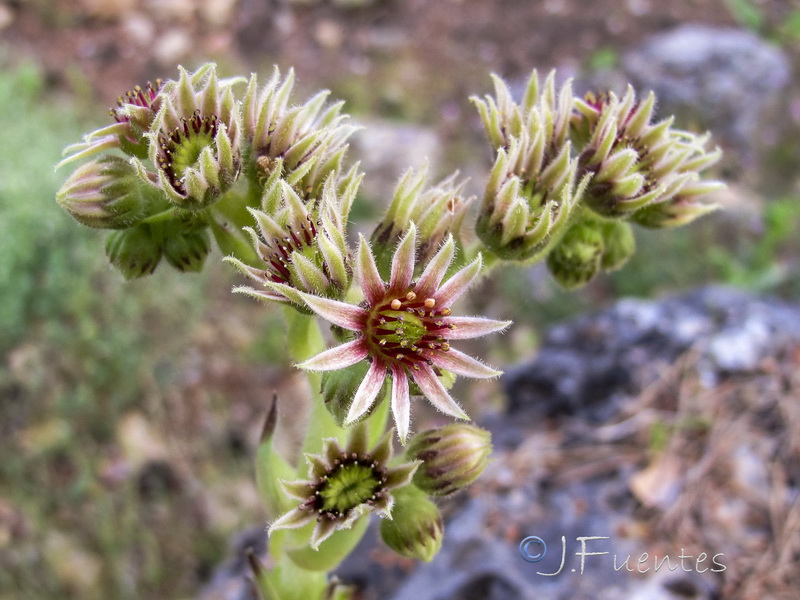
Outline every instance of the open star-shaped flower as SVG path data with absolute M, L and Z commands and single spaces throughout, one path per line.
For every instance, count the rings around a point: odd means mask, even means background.
M 343 448 L 335 438 L 324 439 L 321 455 L 306 454 L 306 459 L 309 465 L 308 480 L 284 481 L 283 486 L 287 494 L 301 503 L 293 509 L 284 514 L 269 527 L 270 534 L 277 530 L 298 528 L 316 520 L 310 541 L 311 547 L 318 550 L 320 544 L 337 530 L 348 529 L 360 518 L 373 512 L 385 518 L 390 518 L 394 500 L 392 492 L 409 484 L 421 461 L 412 461 L 389 466 L 392 456 L 391 431 L 387 432 L 372 449 L 368 448 L 368 427 L 362 422 L 352 429 L 347 443 Z
M 478 337 L 505 329 L 511 323 L 483 318 L 451 316 L 451 306 L 468 288 L 480 273 L 482 265 L 480 256 L 441 283 L 456 251 L 451 235 L 427 264 L 419 278 L 414 282 L 416 242 L 416 229 L 412 223 L 407 233 L 399 243 L 392 260 L 390 280 L 387 285 L 381 278 L 373 255 L 365 239 L 361 238 L 356 258 L 355 273 L 364 295 L 364 302 L 355 305 L 301 292 L 276 284 L 288 297 L 301 301 L 317 314 L 338 326 L 356 333 L 355 339 L 325 351 L 297 366 L 305 369 L 319 371 L 342 369 L 367 359 L 372 363 L 353 399 L 344 424 L 352 423 L 362 417 L 373 405 L 387 377 L 392 379 L 391 406 L 399 437 L 403 442 L 407 438 L 410 421 L 410 381 L 414 382 L 431 403 L 439 410 L 455 418 L 468 419 L 466 414 L 450 395 L 437 376 L 442 369 L 460 375 L 476 378 L 494 378 L 502 373 L 449 346 L 451 341 Z

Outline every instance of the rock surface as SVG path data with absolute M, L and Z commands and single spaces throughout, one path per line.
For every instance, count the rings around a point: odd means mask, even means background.
M 785 92 L 790 82 L 791 73 L 790 62 L 777 46 L 773 46 L 750 31 L 730 28 L 717 28 L 689 24 L 652 37 L 640 47 L 626 54 L 621 68 L 639 90 L 654 90 L 659 100 L 659 110 L 662 115 L 677 114 L 699 122 L 700 127 L 709 129 L 727 146 L 735 148 L 744 159 L 752 160 L 757 149 L 773 143 L 782 136 L 786 125 L 787 104 Z

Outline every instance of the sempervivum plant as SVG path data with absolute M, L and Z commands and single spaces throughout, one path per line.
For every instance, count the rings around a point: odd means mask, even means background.
M 445 524 L 437 504 L 439 496 L 460 493 L 479 477 L 491 460 L 491 435 L 472 423 L 441 423 L 410 438 L 412 397 L 422 397 L 440 411 L 439 420 L 468 420 L 466 405 L 452 386 L 457 375 L 490 380 L 502 372 L 456 348 L 459 342 L 506 330 L 509 321 L 455 314 L 459 300 L 496 265 L 516 266 L 542 260 L 563 287 L 579 287 L 601 272 L 620 268 L 635 250 L 632 224 L 650 228 L 682 225 L 715 208 L 705 196 L 722 185 L 702 178 L 720 154 L 706 148 L 708 137 L 673 128 L 671 119 L 654 121 L 654 96 L 638 101 L 633 93 L 573 96 L 570 81 L 558 86 L 553 72 L 542 83 L 534 70 L 519 102 L 500 78 L 494 75 L 494 94 L 475 100 L 493 154 L 476 214 L 457 174 L 429 184 L 428 169 L 410 170 L 400 179 L 370 242 L 349 232 L 355 215 L 371 214 L 358 192 L 364 173 L 345 159 L 352 131 L 341 102 L 328 103 L 326 90 L 299 104 L 292 99 L 294 71 L 282 78 L 278 68 L 262 86 L 257 77 L 222 79 L 213 64 L 191 72 L 179 67 L 179 77 L 138 87 L 120 97 L 111 112 L 113 121 L 67 149 L 63 164 L 84 160 L 67 178 L 56 199 L 81 225 L 109 230 L 106 257 L 127 279 L 149 275 L 164 261 L 183 272 L 200 271 L 215 247 L 254 284 L 233 288 L 282 309 L 287 326 L 286 358 L 304 371 L 310 385 L 294 387 L 308 398 L 272 404 L 257 451 L 256 484 L 269 518 L 269 566 L 250 556 L 254 581 L 262 600 L 353 600 L 353 590 L 327 575 L 357 546 L 373 513 L 381 517 L 380 536 L 389 549 L 411 559 L 430 561 L 445 542 Z M 282 422 L 307 419 L 303 442 L 277 444 Z M 394 431 L 405 451 L 393 457 Z

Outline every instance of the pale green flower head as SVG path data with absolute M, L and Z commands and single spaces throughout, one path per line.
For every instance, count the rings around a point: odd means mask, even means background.
M 324 439 L 322 451 L 319 455 L 305 455 L 309 466 L 308 476 L 306 480 L 282 482 L 286 494 L 301 502 L 298 506 L 280 517 L 269 526 L 269 534 L 281 529 L 296 529 L 312 522 L 316 522 L 310 539 L 310 545 L 315 550 L 337 530 L 350 529 L 360 518 L 373 512 L 385 518 L 391 518 L 394 501 L 394 491 L 409 484 L 420 462 L 413 461 L 391 466 L 392 452 L 391 439 L 394 433 L 389 430 L 373 448 L 368 447 L 368 427 L 363 423 L 352 428 L 347 443 L 343 446 L 334 438 Z
M 256 252 L 263 262 L 259 265 L 248 265 L 235 258 L 226 259 L 244 274 L 262 284 L 262 289 L 240 287 L 236 291 L 267 300 L 304 305 L 295 292 L 300 291 L 332 298 L 342 298 L 349 288 L 352 277 L 350 254 L 346 239 L 347 217 L 361 181 L 361 176 L 354 168 L 343 180 L 337 180 L 333 173 L 327 179 L 318 198 L 304 202 L 292 185 L 280 177 L 282 171 L 277 169 L 266 184 L 262 202 L 262 210 L 249 209 L 257 227 L 246 227 Z M 282 284 L 289 293 L 268 286 L 272 283 Z
M 242 167 L 240 146 L 241 129 L 239 108 L 234 99 L 232 87 L 238 80 L 221 80 L 217 77 L 215 64 L 208 64 L 191 74 L 181 67 L 179 80 L 165 83 L 160 93 L 160 107 L 149 133 L 149 159 L 156 169 L 156 177 L 159 187 L 173 204 L 179 207 L 195 210 L 209 206 L 232 187 L 238 177 Z M 148 180 L 152 177 L 146 174 Z
M 515 103 L 507 86 L 499 77 L 494 76 L 495 96 L 487 96 L 485 100 L 472 98 L 479 111 L 489 140 L 497 154 L 485 191 L 476 226 L 479 237 L 489 250 L 503 259 L 524 261 L 537 259 L 544 255 L 561 234 L 582 197 L 588 178 L 577 181 L 578 160 L 572 156 L 569 128 L 574 100 L 569 80 L 556 94 L 554 71 L 547 78 L 544 86 L 540 88 L 538 76 L 535 70 L 530 78 L 522 104 Z
M 412 223 L 416 226 L 419 243 L 417 251 L 418 267 L 431 259 L 450 233 L 458 243 L 464 217 L 473 198 L 465 198 L 462 192 L 467 180 L 458 181 L 458 172 L 453 174 L 431 187 L 425 188 L 428 166 L 420 170 L 409 169 L 398 182 L 392 200 L 384 217 L 373 233 L 371 239 L 379 270 L 387 272 L 394 250 L 402 237 L 406 234 Z

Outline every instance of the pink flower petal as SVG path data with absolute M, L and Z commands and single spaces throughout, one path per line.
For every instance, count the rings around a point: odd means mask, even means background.
M 397 430 L 398 435 L 402 443 L 405 444 L 409 432 L 410 420 L 410 403 L 408 379 L 403 367 L 397 367 L 392 369 L 392 388 L 391 407 Z
M 492 333 L 501 331 L 507 328 L 511 323 L 511 321 L 500 321 L 478 317 L 449 317 L 444 319 L 445 325 L 454 325 L 455 329 L 448 330 L 444 335 L 447 339 L 467 339 L 480 337 Z
M 497 377 L 502 373 L 457 350 L 451 349 L 446 352 L 436 352 L 431 358 L 436 366 L 449 370 L 456 374 L 479 379 L 485 379 Z
M 455 250 L 455 245 L 451 234 L 436 254 L 432 257 L 418 281 L 415 290 L 418 296 L 425 298 L 430 297 L 438 288 L 453 258 Z
M 379 360 L 374 360 L 364 379 L 361 383 L 354 397 L 345 421 L 345 425 L 351 423 L 359 418 L 366 413 L 373 404 L 386 378 L 386 368 Z
M 363 330 L 367 314 L 365 310 L 357 306 L 342 302 L 302 292 L 298 292 L 305 304 L 313 311 L 327 320 L 346 329 L 354 331 L 359 331 Z
M 416 230 L 415 225 L 411 223 L 408 231 L 398 245 L 392 260 L 390 281 L 389 288 L 393 293 L 404 294 L 408 291 L 412 280 L 415 264 L 416 238 Z
M 482 267 L 482 260 L 480 254 L 475 260 L 452 276 L 445 284 L 441 286 L 434 296 L 438 307 L 449 307 L 468 289 L 480 272 Z
M 422 364 L 419 369 L 411 373 L 414 380 L 432 405 L 442 412 L 456 418 L 465 419 L 470 419 L 467 415 L 453 399 L 436 376 L 428 364 Z
M 368 348 L 366 342 L 361 338 L 335 347 L 327 350 L 304 362 L 297 365 L 300 368 L 313 371 L 327 371 L 345 368 L 357 363 L 367 357 L 368 353 Z
M 367 301 L 371 305 L 378 303 L 385 295 L 386 289 L 378 271 L 373 255 L 365 238 L 361 235 L 359 247 L 357 251 L 357 273 L 360 285 Z

